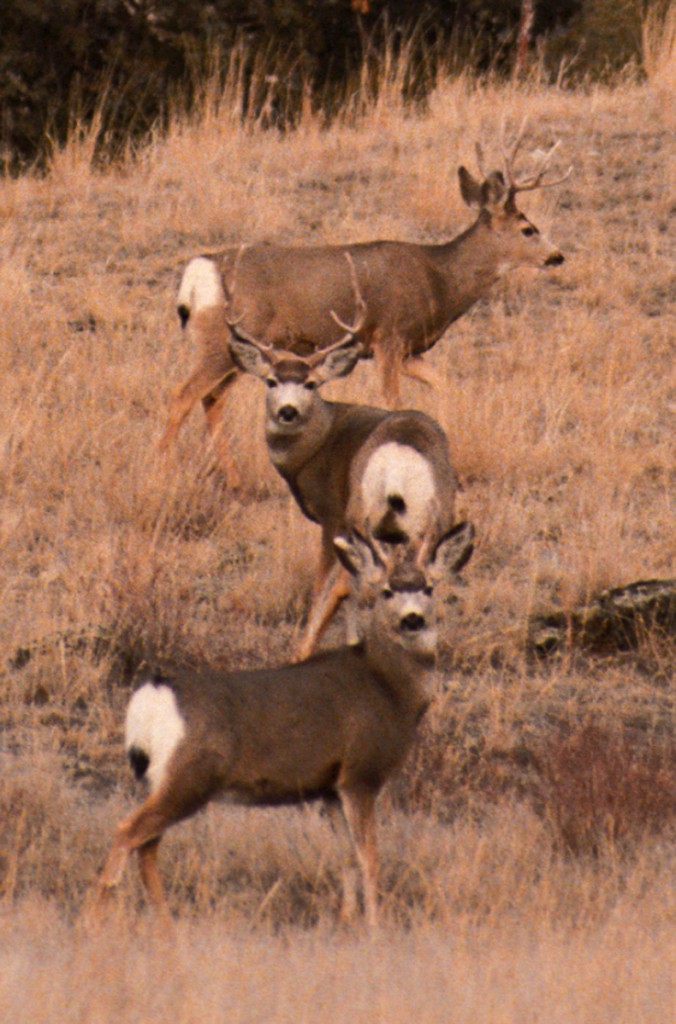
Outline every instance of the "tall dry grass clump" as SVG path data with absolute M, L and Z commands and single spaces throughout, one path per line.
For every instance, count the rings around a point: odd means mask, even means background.
M 662 1024 L 672 1007 L 667 957 L 673 945 L 673 639 L 648 629 L 631 650 L 599 657 L 569 644 L 555 660 L 539 663 L 527 649 L 532 614 L 568 614 L 601 588 L 674 575 L 673 359 L 674 315 L 669 147 L 668 70 L 655 48 L 648 83 L 574 91 L 440 74 L 423 108 L 401 103 L 402 68 L 393 66 L 378 93 L 365 92 L 329 125 L 307 106 L 292 131 L 281 132 L 240 116 L 240 78 L 214 77 L 190 119 L 177 106 L 165 131 L 112 166 L 97 165 L 95 139 L 79 134 L 53 156 L 50 173 L 0 181 L 0 593 L 0 1019 L 233 1020 L 544 1021 L 565 1024 Z M 476 139 L 497 167 L 501 122 L 513 128 L 529 117 L 524 166 L 559 137 L 561 167 L 575 165 L 564 187 L 524 198 L 524 211 L 566 252 L 566 264 L 550 274 L 516 271 L 456 323 L 428 357 L 441 385 L 435 395 L 408 381 L 404 402 L 434 414 L 446 428 L 462 486 L 457 513 L 477 527 L 477 554 L 445 609 L 439 691 L 413 755 L 382 803 L 383 929 L 374 942 L 336 930 L 336 892 L 344 853 L 315 810 L 255 812 L 213 808 L 168 839 L 163 866 L 179 927 L 170 953 L 141 916 L 138 883 L 129 878 L 121 895 L 118 924 L 92 942 L 73 923 L 107 848 L 110 829 L 135 799 L 121 753 L 121 723 L 131 681 L 153 664 L 262 665 L 287 661 L 307 603 L 318 538 L 269 466 L 262 435 L 262 397 L 254 380 L 238 380 L 226 406 L 225 423 L 245 480 L 240 493 L 225 490 L 196 411 L 169 461 L 156 454 L 170 390 L 187 376 L 194 359 L 173 313 L 177 281 L 186 259 L 213 246 L 265 240 L 315 244 L 382 237 L 445 241 L 472 222 L 457 191 L 457 165 L 471 165 Z M 364 363 L 329 396 L 377 404 L 381 400 L 371 367 Z M 343 638 L 339 621 L 325 642 Z
M 676 93 L 676 7 L 671 0 L 666 4 L 655 3 L 650 5 L 642 25 L 642 63 L 648 82 L 657 95 L 661 105 L 665 122 L 673 129 L 675 121 L 674 110 L 674 97 Z
M 652 85 L 673 93 L 676 87 L 676 81 L 674 67 L 674 59 L 676 55 L 676 6 L 671 2 L 664 4 L 654 3 L 650 5 L 642 25 L 642 52 L 643 66 L 648 80 Z

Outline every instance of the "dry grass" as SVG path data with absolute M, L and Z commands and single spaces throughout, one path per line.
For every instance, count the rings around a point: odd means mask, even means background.
M 0 1015 L 5 1019 L 40 1021 L 113 1021 L 325 1020 L 468 1021 L 653 1022 L 668 1020 L 671 995 L 668 951 L 673 937 L 673 850 L 664 839 L 646 838 L 631 859 L 610 850 L 592 862 L 558 855 L 545 822 L 521 803 L 502 802 L 478 821 L 464 814 L 451 825 L 438 824 L 428 815 L 388 814 L 382 884 L 382 928 L 374 937 L 339 930 L 335 922 L 340 856 L 327 824 L 312 811 L 292 811 L 281 830 L 275 812 L 227 812 L 214 807 L 174 835 L 164 854 L 171 901 L 182 910 L 173 937 L 154 929 L 152 917 L 135 913 L 138 887 L 128 879 L 106 929 L 94 935 L 69 922 L 62 908 L 79 900 L 86 876 L 94 870 L 103 824 L 122 810 L 120 795 L 87 809 L 80 794 L 43 775 L 45 763 L 31 770 L 30 789 L 25 791 L 24 886 L 17 886 L 0 911 Z
M 294 134 L 278 135 L 234 117 L 237 83 L 206 93 L 202 118 L 175 117 L 166 134 L 117 167 L 93 168 L 93 137 L 83 131 L 55 156 L 49 176 L 0 181 L 0 488 L 0 656 L 4 669 L 0 707 L 0 1020 L 313 1020 L 663 1024 L 671 1004 L 667 959 L 673 944 L 673 707 L 670 700 L 673 649 L 649 634 L 638 651 L 592 663 L 572 650 L 550 666 L 530 665 L 522 644 L 530 612 L 569 608 L 600 588 L 674 574 L 674 307 L 668 102 L 673 92 L 653 34 L 654 73 L 645 85 L 578 93 L 441 78 L 425 112 L 409 115 L 395 97 L 361 105 L 325 131 L 308 112 Z M 429 356 L 445 386 L 437 399 L 410 383 L 406 399 L 442 420 L 463 485 L 460 512 L 475 521 L 480 543 L 443 635 L 443 689 L 408 767 L 383 802 L 383 928 L 374 941 L 335 930 L 340 853 L 316 812 L 234 812 L 212 809 L 167 839 L 164 863 L 179 927 L 170 947 L 133 913 L 140 894 L 132 878 L 121 893 L 121 930 L 86 939 L 73 922 L 104 855 L 109 829 L 133 799 L 120 752 L 120 721 L 132 675 L 156 658 L 247 666 L 285 660 L 305 609 L 317 528 L 303 520 L 266 462 L 256 381 L 239 381 L 225 415 L 247 479 L 244 495 L 228 496 L 212 466 L 199 414 L 192 416 L 168 465 L 155 458 L 169 390 L 187 374 L 194 356 L 181 337 L 173 313 L 176 282 L 186 258 L 212 245 L 265 238 L 318 242 L 386 236 L 441 241 L 468 224 L 455 177 L 480 137 L 495 160 L 501 117 L 515 124 L 528 113 L 532 150 L 562 137 L 562 159 L 576 170 L 563 188 L 525 198 L 525 210 L 566 251 L 568 262 L 552 274 L 515 273 L 456 325 Z M 364 364 L 331 394 L 378 402 L 372 369 Z

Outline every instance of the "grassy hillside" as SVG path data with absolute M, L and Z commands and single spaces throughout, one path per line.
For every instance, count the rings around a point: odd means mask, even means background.
M 673 261 L 673 82 L 658 59 L 649 82 L 581 93 L 453 79 L 440 81 L 425 111 L 405 111 L 396 78 L 325 131 L 309 112 L 293 134 L 278 135 L 237 119 L 236 84 L 205 92 L 202 116 L 187 122 L 177 115 L 165 134 L 112 168 L 93 167 L 94 135 L 80 132 L 55 156 L 48 175 L 0 181 L 0 488 L 0 821 L 0 1019 L 40 1021 L 400 1021 L 664 1024 L 672 1004 L 668 964 L 673 945 L 673 646 L 659 632 L 647 630 L 637 649 L 596 657 L 571 646 L 550 663 L 533 662 L 524 643 L 529 615 L 571 609 L 601 588 L 674 575 L 674 304 Z M 387 237 L 441 242 L 472 222 L 458 194 L 457 170 L 481 139 L 488 164 L 499 165 L 501 122 L 513 129 L 529 116 L 524 160 L 561 138 L 559 171 L 572 162 L 575 172 L 561 188 L 524 196 L 523 209 L 566 253 L 566 264 L 549 272 L 516 271 L 453 327 L 428 357 L 442 383 L 437 396 L 409 381 L 405 400 L 443 422 L 462 486 L 459 513 L 475 522 L 479 544 L 444 624 L 439 693 L 410 762 L 381 802 L 383 927 L 374 939 L 336 929 L 340 851 L 316 810 L 249 812 L 214 807 L 170 836 L 162 859 L 178 928 L 170 943 L 134 912 L 140 894 L 133 876 L 124 884 L 112 926 L 94 940 L 81 931 L 76 917 L 105 854 L 112 826 L 136 798 L 121 751 L 121 721 L 132 678 L 157 659 L 231 666 L 272 664 L 288 658 L 306 606 L 319 530 L 304 520 L 269 466 L 262 438 L 262 396 L 256 380 L 238 381 L 225 415 L 245 480 L 236 496 L 224 489 L 196 410 L 168 463 L 156 456 L 170 390 L 188 375 L 195 358 L 174 317 L 175 289 L 186 258 L 214 246 L 265 239 L 315 243 Z M 372 367 L 364 363 L 329 395 L 377 404 L 380 395 Z M 325 642 L 341 640 L 339 621 Z

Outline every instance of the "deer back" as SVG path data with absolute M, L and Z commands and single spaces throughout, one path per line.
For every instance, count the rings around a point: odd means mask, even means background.
M 448 287 L 443 273 L 430 256 L 425 246 L 395 241 L 375 241 L 338 246 L 308 247 L 283 247 L 267 244 L 229 249 L 211 256 L 224 282 L 236 281 L 237 304 L 247 331 L 261 340 L 303 356 L 335 342 L 340 335 L 340 329 L 329 314 L 332 310 L 343 320 L 350 319 L 354 310 L 353 277 L 345 254 L 351 258 L 367 311 L 364 323 L 358 335 L 368 352 L 376 336 L 396 337 L 405 342 L 406 354 L 427 347 L 440 337 L 447 324 Z
M 334 795 L 338 786 L 366 785 L 377 790 L 407 753 L 418 722 L 430 699 L 427 690 L 417 685 L 416 671 L 393 678 L 374 670 L 366 644 L 323 652 L 300 663 L 273 668 L 229 672 L 184 670 L 143 683 L 131 699 L 127 717 L 126 744 L 132 765 L 140 761 L 142 751 L 155 770 L 151 778 L 153 790 L 161 790 L 169 777 L 178 803 L 191 802 L 190 787 L 197 807 L 207 794 L 226 792 L 236 802 L 260 804 L 290 803 Z M 157 715 L 150 715 L 155 707 L 162 710 L 165 724 L 174 723 L 163 735 L 157 727 Z
M 305 515 L 312 520 L 322 524 L 332 522 L 337 529 L 344 524 L 352 485 L 352 466 L 359 453 L 368 442 L 375 429 L 389 414 L 386 410 L 346 403 L 326 403 L 331 412 L 331 427 L 311 454 L 307 455 L 302 463 L 293 468 L 277 465 L 278 470 L 287 482 L 295 498 Z
M 419 548 L 423 541 L 432 543 L 452 526 L 455 520 L 455 500 L 457 489 L 457 479 L 451 464 L 446 435 L 438 423 L 426 414 L 413 410 L 391 412 L 376 425 L 356 454 L 350 468 L 350 498 L 346 513 L 347 525 L 385 542 L 407 543 Z

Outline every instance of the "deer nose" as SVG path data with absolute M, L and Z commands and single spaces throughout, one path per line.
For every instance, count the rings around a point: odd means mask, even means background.
M 401 619 L 400 626 L 403 632 L 414 633 L 421 631 L 425 626 L 425 618 L 421 615 L 412 611 Z
M 286 423 L 290 423 L 294 421 L 298 415 L 298 411 L 293 405 L 283 405 L 278 412 L 278 419 Z
M 547 266 L 554 266 L 562 264 L 565 260 L 564 255 L 560 252 L 556 252 L 551 255 L 546 259 L 545 264 Z

